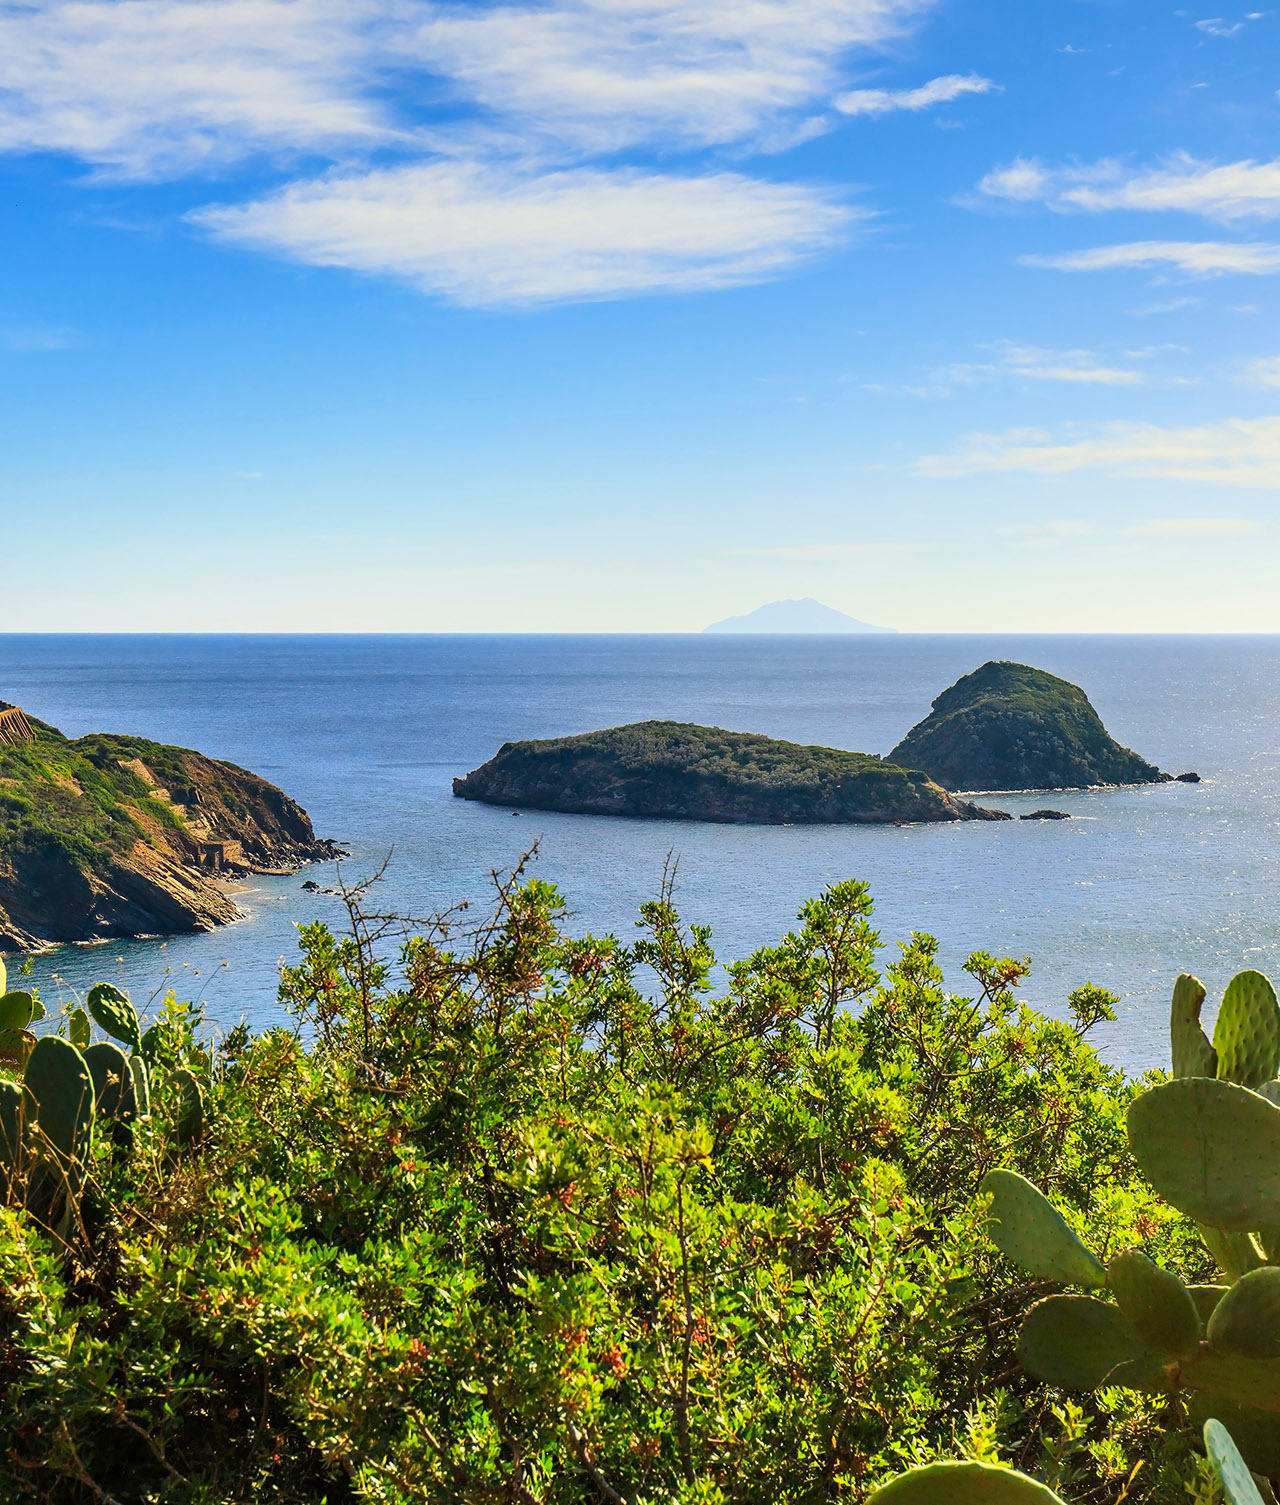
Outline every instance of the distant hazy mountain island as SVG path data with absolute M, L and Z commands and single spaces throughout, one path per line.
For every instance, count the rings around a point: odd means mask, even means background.
M 895 764 L 922 770 L 947 790 L 1004 790 L 1051 789 L 1166 782 L 1170 777 L 1111 737 L 1082 689 L 1047 672 L 1017 663 L 992 661 L 960 679 L 933 701 L 931 714 L 913 728 L 887 756 Z
M 775 634 L 831 634 L 896 633 L 897 629 L 871 625 L 851 617 L 812 598 L 784 600 L 766 604 L 749 613 L 716 622 L 704 629 L 704 633 Z
M 898 768 L 873 756 L 682 723 L 650 721 L 576 736 L 505 744 L 489 762 L 453 783 L 454 795 L 491 804 L 576 813 L 768 824 L 927 822 L 1010 818 L 954 798 L 923 773 Z

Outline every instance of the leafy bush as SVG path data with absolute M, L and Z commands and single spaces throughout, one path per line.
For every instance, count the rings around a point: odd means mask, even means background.
M 1103 1256 L 1136 1243 L 1195 1281 L 1208 1261 L 1191 1225 L 1154 1197 L 1130 1160 L 1124 1115 L 1135 1090 L 1085 1040 L 1114 1000 L 1087 984 L 1070 997 L 1065 1021 L 1043 1017 L 1016 1000 L 1026 963 L 973 955 L 965 997 L 946 992 L 933 939 L 917 934 L 883 970 L 866 886 L 842 882 L 802 908 L 796 930 L 719 974 L 706 928 L 682 926 L 669 889 L 644 909 L 638 940 L 566 936 L 557 891 L 519 874 L 499 883 L 495 912 L 480 925 L 445 916 L 384 958 L 390 928 L 351 891 L 352 935 L 308 925 L 280 991 L 298 1026 L 207 1041 L 195 1012 L 170 1000 L 148 1036 L 156 1082 L 189 1076 L 203 1087 L 203 1137 L 183 1140 L 180 1102 L 162 1097 L 133 1126 L 129 1156 L 95 1139 L 83 1220 L 62 1243 L 16 1206 L 0 1217 L 0 1498 L 49 1502 L 566 1502 L 860 1501 L 899 1469 L 953 1453 L 1019 1464 L 1074 1499 L 1185 1500 L 1184 1480 L 1200 1481 L 1176 1401 L 1111 1389 L 1082 1407 L 1025 1376 L 1015 1340 L 1025 1312 L 1054 1285 L 1025 1278 L 989 1244 L 977 1185 L 990 1169 L 1007 1166 L 1042 1185 Z

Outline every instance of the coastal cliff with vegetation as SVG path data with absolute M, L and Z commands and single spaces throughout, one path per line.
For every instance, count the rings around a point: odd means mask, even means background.
M 1082 689 L 1042 670 L 1018 663 L 991 661 L 959 680 L 933 701 L 932 710 L 888 755 L 889 761 L 922 770 L 948 790 L 991 791 L 1144 784 L 1169 781 L 1169 776 L 1111 737 Z
M 250 772 L 191 750 L 134 737 L 95 733 L 72 741 L 53 727 L 0 702 L 10 734 L 0 737 L 0 950 L 26 950 L 44 943 L 202 930 L 237 918 L 238 910 L 219 877 L 292 867 L 338 854 L 332 842 L 317 840 L 306 812 L 278 788 Z
M 779 824 L 923 822 L 1008 819 L 1007 815 L 955 799 L 929 777 L 868 755 L 677 722 L 649 721 L 575 736 L 505 744 L 491 760 L 452 784 L 455 795 L 492 804 L 565 812 L 739 823 Z

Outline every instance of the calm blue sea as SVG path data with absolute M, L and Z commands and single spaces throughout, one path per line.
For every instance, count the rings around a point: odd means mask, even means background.
M 0 694 L 73 735 L 108 729 L 186 745 L 251 768 L 282 786 L 309 810 L 318 833 L 350 843 L 349 876 L 365 873 L 391 853 L 384 903 L 418 915 L 485 894 L 491 869 L 508 867 L 539 838 L 538 872 L 563 888 L 575 928 L 631 935 L 638 905 L 656 892 L 668 851 L 679 856 L 677 899 L 689 919 L 710 923 L 720 955 L 730 959 L 780 935 L 805 897 L 846 876 L 871 883 L 883 938 L 892 945 L 918 927 L 937 934 L 955 987 L 964 955 L 976 947 L 1033 959 L 1028 998 L 1052 1011 L 1086 978 L 1122 995 L 1119 1021 L 1105 1032 L 1107 1054 L 1132 1069 L 1164 1063 L 1168 989 L 1178 970 L 1195 970 L 1213 991 L 1246 965 L 1280 973 L 1280 638 L 950 637 L 783 638 L 661 637 L 278 637 L 0 636 Z M 754 828 L 511 812 L 453 799 L 449 780 L 486 760 L 504 740 L 573 733 L 648 717 L 683 719 L 858 750 L 886 752 L 950 682 L 991 657 L 1023 660 L 1083 685 L 1114 735 L 1169 771 L 1199 770 L 1206 783 L 1053 795 L 1073 821 L 906 827 Z M 276 970 L 296 950 L 296 924 L 317 916 L 336 920 L 335 901 L 300 889 L 324 869 L 285 879 L 256 878 L 240 897 L 246 918 L 210 935 L 59 949 L 37 958 L 36 978 L 48 993 L 84 988 L 103 975 L 124 981 L 140 1000 L 168 985 L 203 999 L 217 1022 L 276 1020 Z M 1014 811 L 1047 803 L 1043 795 L 988 800 Z

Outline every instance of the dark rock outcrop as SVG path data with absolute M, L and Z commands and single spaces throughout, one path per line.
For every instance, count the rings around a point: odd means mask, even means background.
M 1169 776 L 1111 738 L 1082 689 L 1044 671 L 1011 662 L 989 662 L 948 688 L 934 701 L 931 714 L 911 730 L 887 757 L 896 764 L 921 769 L 948 790 L 1017 790 L 1141 784 L 1169 781 Z
M 1043 809 L 1021 814 L 1018 819 L 1025 821 L 1054 821 L 1067 820 L 1072 818 L 1069 813 L 1050 809 Z
M 218 877 L 285 869 L 341 854 L 332 842 L 317 840 L 305 811 L 274 785 L 245 770 L 186 749 L 135 738 L 96 734 L 72 741 L 53 728 L 28 717 L 35 738 L 0 746 L 0 950 L 27 949 L 46 943 L 197 931 L 236 919 L 240 911 Z
M 762 824 L 923 822 L 1010 818 L 954 798 L 924 774 L 908 771 L 873 756 L 682 723 L 649 721 L 577 736 L 505 744 L 491 760 L 452 784 L 455 795 L 492 804 L 566 812 Z

